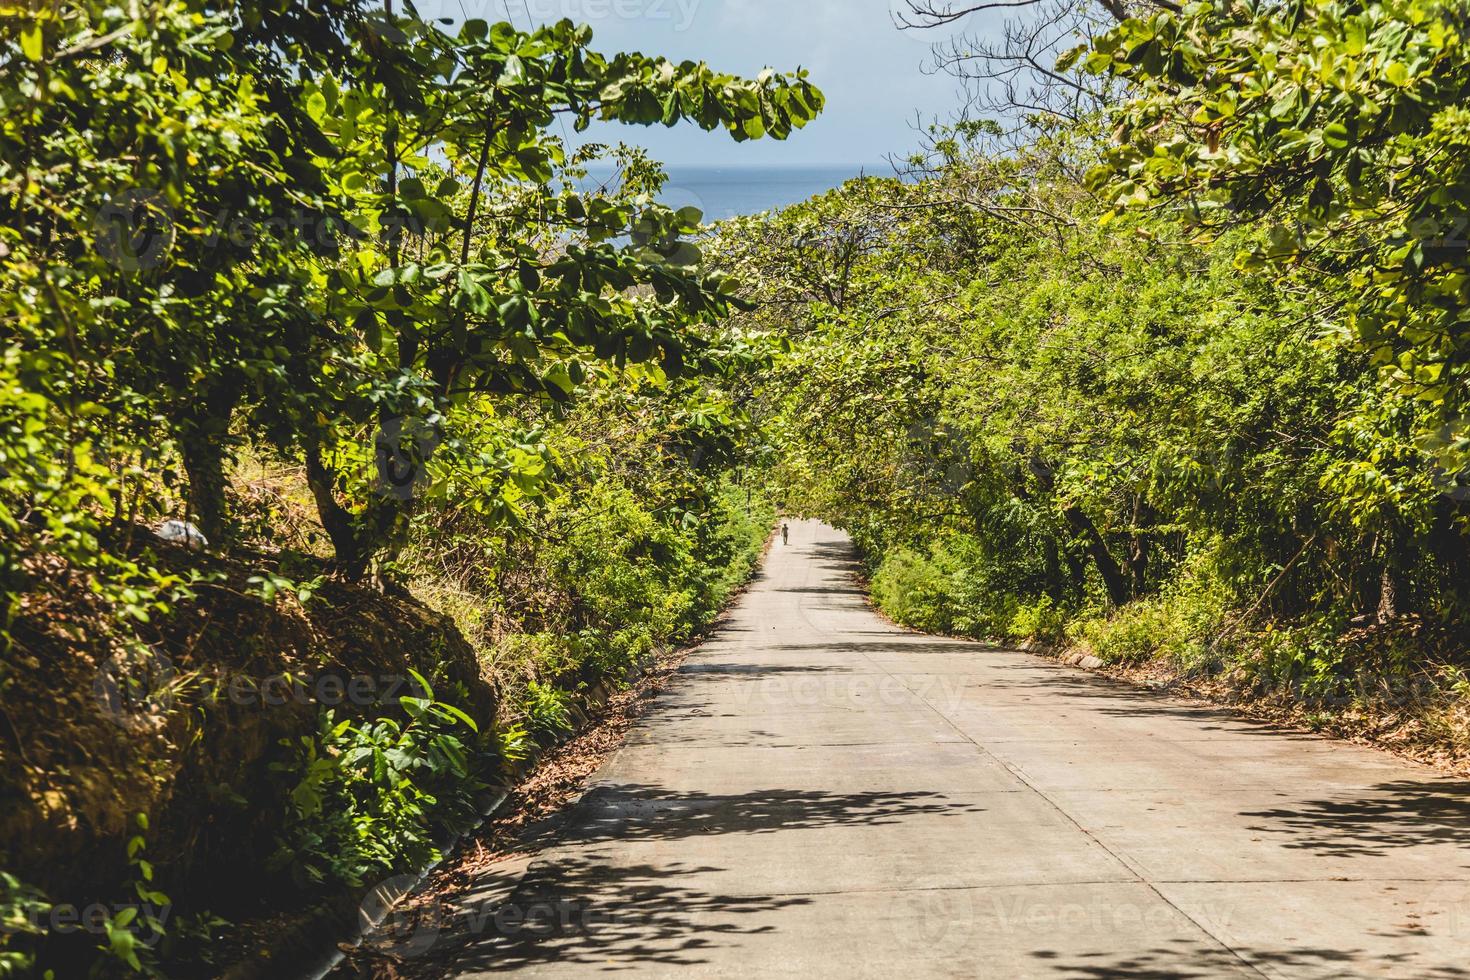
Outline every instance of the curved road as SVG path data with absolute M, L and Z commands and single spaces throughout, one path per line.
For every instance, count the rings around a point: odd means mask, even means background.
M 1270 728 L 986 645 L 901 632 L 870 612 L 851 580 L 851 552 L 842 534 L 814 522 L 799 522 L 719 633 L 696 652 L 589 788 L 551 843 L 529 863 L 498 868 L 464 899 L 482 909 L 479 939 L 462 951 L 450 976 L 475 977 L 507 972 L 562 978 L 618 972 L 667 976 L 959 977 L 1470 977 L 1470 786 L 1372 750 Z

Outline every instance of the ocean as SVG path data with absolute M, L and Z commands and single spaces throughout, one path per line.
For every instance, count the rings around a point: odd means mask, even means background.
M 865 172 L 871 174 L 889 172 L 884 165 L 816 166 L 690 166 L 668 165 L 666 169 L 669 179 L 661 196 L 664 203 L 676 209 L 688 206 L 699 208 L 709 222 L 781 208 L 806 200 Z M 593 171 L 592 179 L 605 178 L 605 173 Z

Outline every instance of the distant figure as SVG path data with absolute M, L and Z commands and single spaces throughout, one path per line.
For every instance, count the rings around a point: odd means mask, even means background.
M 783 545 L 789 544 L 789 525 L 783 521 L 781 528 L 781 532 L 783 541 Z

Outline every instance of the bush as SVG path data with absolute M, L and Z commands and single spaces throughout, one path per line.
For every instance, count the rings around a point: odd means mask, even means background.
M 522 724 L 530 732 L 548 736 L 571 729 L 570 709 L 586 690 L 603 680 L 621 684 L 649 655 L 693 640 L 713 619 L 754 568 L 775 514 L 759 497 L 747 503 L 744 491 L 729 480 L 716 480 L 698 510 L 672 511 L 620 479 L 600 473 L 544 507 L 542 532 L 499 541 L 469 523 L 449 530 L 464 539 L 475 557 L 447 577 L 437 556 L 446 529 L 440 524 L 424 529 L 435 539 L 409 550 L 408 565 L 415 572 L 414 593 L 452 617 L 473 641 L 504 697 L 501 725 Z
M 1108 663 L 1138 663 L 1162 657 L 1183 669 L 1215 669 L 1222 656 L 1213 647 L 1226 633 L 1233 604 L 1231 592 L 1211 570 L 1200 563 L 1186 567 L 1161 595 L 1133 601 L 1110 616 L 1081 619 L 1072 630 L 1098 657 Z
M 288 815 L 271 866 L 288 870 L 305 887 L 341 884 L 358 887 L 374 876 L 423 866 L 439 856 L 435 840 L 446 831 L 460 831 L 471 825 L 477 814 L 475 797 L 485 786 L 476 770 L 485 757 L 476 751 L 476 724 L 460 709 L 436 700 L 426 680 L 415 674 L 423 696 L 399 699 L 408 720 L 386 717 L 363 723 L 337 719 L 334 710 L 323 710 L 317 734 L 282 743 L 295 752 L 292 761 L 272 764 L 272 768 L 295 779 L 288 795 Z
M 1066 615 L 1050 597 L 1029 597 L 1015 585 L 1015 568 L 1009 563 L 986 556 L 975 539 L 964 535 L 948 535 L 931 542 L 925 552 L 902 547 L 884 554 L 871 581 L 872 596 L 881 610 L 897 622 L 915 629 L 981 638 L 1052 638 L 1061 634 Z
M 1183 640 L 1173 619 L 1169 605 L 1161 600 L 1139 600 L 1125 606 L 1110 617 L 1085 620 L 1080 624 L 1079 631 L 1084 642 L 1096 656 L 1108 663 L 1141 663 L 1161 653 L 1175 657 L 1181 650 Z
M 949 591 L 950 581 L 941 568 L 928 557 L 906 548 L 901 548 L 885 556 L 871 580 L 872 595 L 879 608 L 894 621 L 906 626 L 932 632 L 950 632 L 954 602 Z
M 1161 595 L 1133 601 L 1111 615 L 1068 605 L 1049 595 L 1031 595 L 1024 586 L 1027 568 L 1009 557 L 988 555 L 976 539 L 963 535 L 943 535 L 928 543 L 926 550 L 900 546 L 881 555 L 871 581 L 871 595 L 880 609 L 898 623 L 926 631 L 1015 641 L 1038 640 L 1050 643 L 1083 642 L 1105 661 L 1135 663 L 1161 655 L 1189 668 L 1212 656 L 1210 644 L 1222 631 L 1235 597 L 1216 567 L 1218 551 L 1202 547 L 1190 561 L 1178 569 Z
M 547 684 L 534 681 L 528 682 L 523 704 L 526 716 L 531 730 L 553 735 L 570 731 L 573 726 L 571 717 L 569 693 Z
M 1051 597 L 1043 597 L 1033 602 L 1018 604 L 1005 632 L 1011 638 L 1021 640 L 1042 640 L 1048 642 L 1058 642 L 1065 638 L 1068 620 L 1066 612 L 1058 608 Z

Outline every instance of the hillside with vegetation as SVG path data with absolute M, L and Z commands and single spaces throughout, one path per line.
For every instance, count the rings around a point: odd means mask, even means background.
M 820 110 L 823 96 L 799 74 L 743 79 L 694 63 L 596 51 L 589 29 L 566 22 L 528 32 L 472 19 L 450 26 L 348 0 L 285 4 L 177 3 L 63 5 L 5 12 L 0 252 L 0 575 L 5 597 L 0 678 L 1 973 L 216 975 L 253 951 L 246 923 L 276 920 L 426 864 L 494 798 L 493 790 L 654 654 L 691 641 L 750 572 L 773 519 L 748 460 L 746 389 L 777 348 L 726 323 L 735 290 L 689 240 L 702 216 L 657 203 L 664 172 L 637 149 L 568 146 L 566 135 L 595 121 L 693 126 L 738 140 L 786 136 Z M 588 189 L 587 164 L 615 163 L 616 180 Z
M 735 319 L 792 344 L 761 389 L 763 412 L 783 455 L 774 478 L 795 508 L 850 529 L 868 556 L 875 602 L 895 620 L 917 628 L 1083 652 L 1136 677 L 1285 713 L 1311 724 L 1463 763 L 1470 747 L 1470 658 L 1465 649 L 1470 580 L 1470 481 L 1466 470 L 1470 284 L 1467 245 L 1470 25 L 1460 5 L 1430 2 L 1157 3 L 1117 10 L 1034 3 L 1007 30 L 1012 43 L 1051 44 L 1057 69 L 1037 70 L 1018 48 L 973 47 L 962 70 L 1009 77 L 989 116 L 932 128 L 922 151 L 898 160 L 898 176 L 864 178 L 771 218 L 747 219 L 720 230 L 718 251 L 762 306 Z M 913 3 L 914 25 L 936 18 L 934 5 Z

